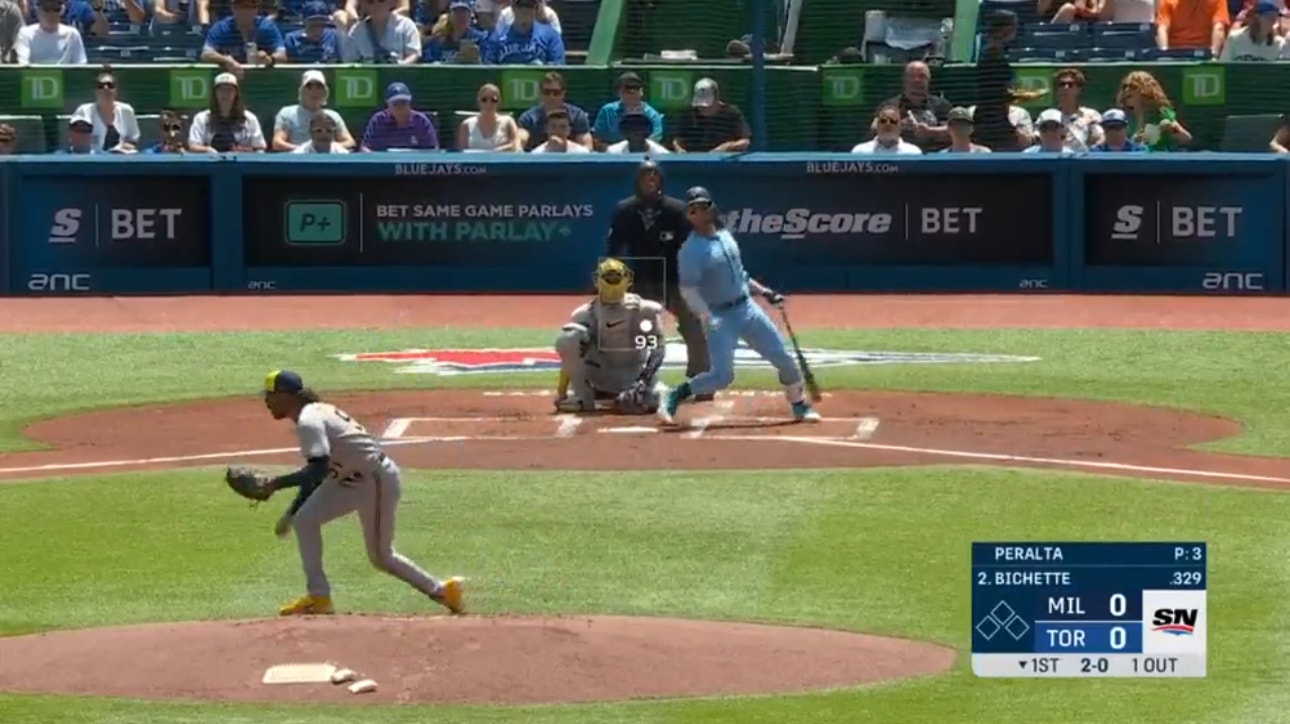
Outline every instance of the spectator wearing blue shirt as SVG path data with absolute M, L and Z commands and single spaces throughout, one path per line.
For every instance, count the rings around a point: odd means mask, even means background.
M 473 10 L 472 0 L 450 0 L 447 23 L 437 23 L 423 43 L 423 63 L 443 63 L 476 64 L 481 61 L 480 49 L 489 36 L 473 25 Z
M 322 0 L 313 0 L 305 4 L 302 12 L 304 19 L 304 28 L 288 34 L 284 42 L 287 60 L 294 63 L 323 64 L 340 63 L 342 56 L 341 37 L 337 30 L 327 25 L 332 20 L 332 12 Z
M 638 74 L 628 71 L 620 76 L 617 83 L 619 100 L 602 106 L 592 127 L 592 131 L 596 149 L 603 151 L 608 145 L 625 140 L 620 131 L 620 120 L 622 116 L 630 114 L 645 115 L 650 121 L 653 129 L 650 135 L 651 140 L 661 141 L 664 130 L 664 116 L 643 100 L 644 94 L 643 82 Z
M 434 151 L 440 149 L 435 126 L 427 114 L 411 109 L 412 96 L 407 84 L 395 81 L 387 87 L 385 95 L 387 108 L 372 115 L 366 128 L 361 144 L 362 151 Z
M 218 64 L 239 78 L 243 75 L 243 66 L 248 64 L 272 66 L 277 62 L 285 62 L 287 58 L 284 39 L 277 25 L 272 19 L 260 14 L 260 4 L 258 0 L 234 0 L 232 15 L 212 25 L 206 37 L 201 56 L 203 62 Z M 247 57 L 250 51 L 253 57 Z
M 60 154 L 99 154 L 103 152 L 94 145 L 92 124 L 86 119 L 76 118 L 69 123 L 68 145 L 56 152 Z
M 197 23 L 197 0 L 148 0 L 152 26 L 155 28 L 173 25 L 192 25 Z
M 490 36 L 485 48 L 484 61 L 489 64 L 563 65 L 565 61 L 565 48 L 561 36 L 548 25 L 536 22 L 536 0 L 514 0 L 515 22 L 508 27 L 500 27 Z
M 60 15 L 60 23 L 74 27 L 84 36 L 92 35 L 104 39 L 110 35 L 110 24 L 105 12 L 104 0 L 68 0 L 63 3 Z M 34 1 L 29 3 L 29 21 L 33 23 L 38 21 L 37 15 L 39 3 Z
M 1120 109 L 1111 109 L 1102 114 L 1102 128 L 1104 132 L 1104 139 L 1102 143 L 1096 144 L 1090 148 L 1090 152 L 1147 152 L 1147 147 L 1129 138 L 1128 131 L 1128 119 L 1124 111 Z
M 546 115 L 560 109 L 569 115 L 571 130 L 570 138 L 577 143 L 590 148 L 592 144 L 590 118 L 582 108 L 566 102 L 567 84 L 561 73 L 551 71 L 544 75 L 541 81 L 541 103 L 525 111 L 518 120 L 521 144 L 527 152 L 547 141 L 546 124 Z

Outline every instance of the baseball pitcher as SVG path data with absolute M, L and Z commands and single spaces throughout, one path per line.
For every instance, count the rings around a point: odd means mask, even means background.
M 576 308 L 556 339 L 555 347 L 562 360 L 556 407 L 559 412 L 595 411 L 597 400 L 608 400 L 612 410 L 625 414 L 651 414 L 658 408 L 660 396 L 656 389 L 656 378 L 664 360 L 665 344 L 662 327 L 663 305 L 628 292 L 631 282 L 631 271 L 621 260 L 606 257 L 597 267 L 594 278 L 597 295 L 593 300 Z
M 463 613 L 463 581 L 459 577 L 438 581 L 393 548 L 396 513 L 401 496 L 400 470 L 365 427 L 334 405 L 321 401 L 296 372 L 274 371 L 265 380 L 264 403 L 275 420 L 290 419 L 294 422 L 302 456 L 308 461 L 304 468 L 276 478 L 247 468 L 230 467 L 225 480 L 236 493 L 256 501 L 266 500 L 277 490 L 298 486 L 298 495 L 274 528 L 280 538 L 294 527 L 307 587 L 307 595 L 280 608 L 280 615 L 333 614 L 330 585 L 323 567 L 322 525 L 355 512 L 359 518 L 369 560 L 376 569 L 389 573 L 454 613 Z

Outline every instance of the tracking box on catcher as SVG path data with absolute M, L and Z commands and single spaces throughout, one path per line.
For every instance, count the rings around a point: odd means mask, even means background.
M 625 263 L 615 258 L 606 258 L 597 265 L 594 276 L 596 298 L 575 308 L 556 339 L 555 348 L 561 359 L 561 369 L 556 402 L 557 411 L 571 413 L 594 411 L 601 402 L 606 409 L 625 414 L 652 414 L 661 402 L 656 377 L 663 364 L 666 348 L 663 332 L 663 304 L 629 292 L 633 274 Z

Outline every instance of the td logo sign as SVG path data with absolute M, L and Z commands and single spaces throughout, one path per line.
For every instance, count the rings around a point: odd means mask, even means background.
M 21 78 L 21 104 L 23 108 L 36 109 L 62 109 L 64 105 L 64 92 L 63 71 L 56 69 L 31 69 L 22 71 Z
M 332 98 L 337 107 L 353 107 L 374 108 L 383 104 L 378 103 L 378 76 L 377 71 L 364 69 L 337 69 L 334 74 L 332 93 Z
M 654 70 L 649 73 L 649 95 L 647 100 L 658 109 L 667 110 L 675 110 L 688 108 L 691 102 L 693 82 L 693 73 L 685 71 L 671 70 Z
M 502 99 L 503 107 L 507 109 L 526 109 L 539 103 L 541 96 L 541 84 L 545 71 L 509 69 L 502 72 Z
M 1201 67 L 1185 68 L 1182 75 L 1183 85 L 1183 104 L 1191 106 L 1220 106 L 1225 104 L 1225 68 L 1220 65 L 1207 65 Z
M 857 67 L 824 67 L 822 71 L 822 81 L 821 94 L 822 104 L 827 107 L 857 107 L 863 105 L 864 97 L 864 70 Z
M 171 71 L 169 80 L 170 90 L 170 105 L 175 108 L 193 109 L 208 107 L 210 99 L 212 76 L 210 71 L 198 69 L 176 69 Z
M 1033 108 L 1037 107 L 1046 108 L 1051 107 L 1054 103 L 1052 91 L 1052 80 L 1053 70 L 1049 68 L 1027 68 L 1018 66 L 1015 71 L 1015 88 L 1031 91 L 1040 91 L 1043 95 L 1033 100 L 1021 102 L 1022 107 Z

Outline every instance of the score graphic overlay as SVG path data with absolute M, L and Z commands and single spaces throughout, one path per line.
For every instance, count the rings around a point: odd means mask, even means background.
M 603 353 L 646 353 L 650 350 L 665 348 L 665 330 L 656 328 L 656 322 L 624 307 L 618 316 L 602 306 L 597 318 L 596 343 L 598 350 Z M 624 257 L 614 257 L 627 265 L 630 270 L 628 292 L 635 293 L 644 299 L 664 305 L 666 300 L 667 260 L 662 257 Z M 602 256 L 597 265 L 604 260 Z
M 1118 542 L 1105 543 L 973 542 L 972 547 L 972 668 L 977 677 L 1206 677 L 1207 627 L 1207 545 L 1203 542 L 1158 543 Z

